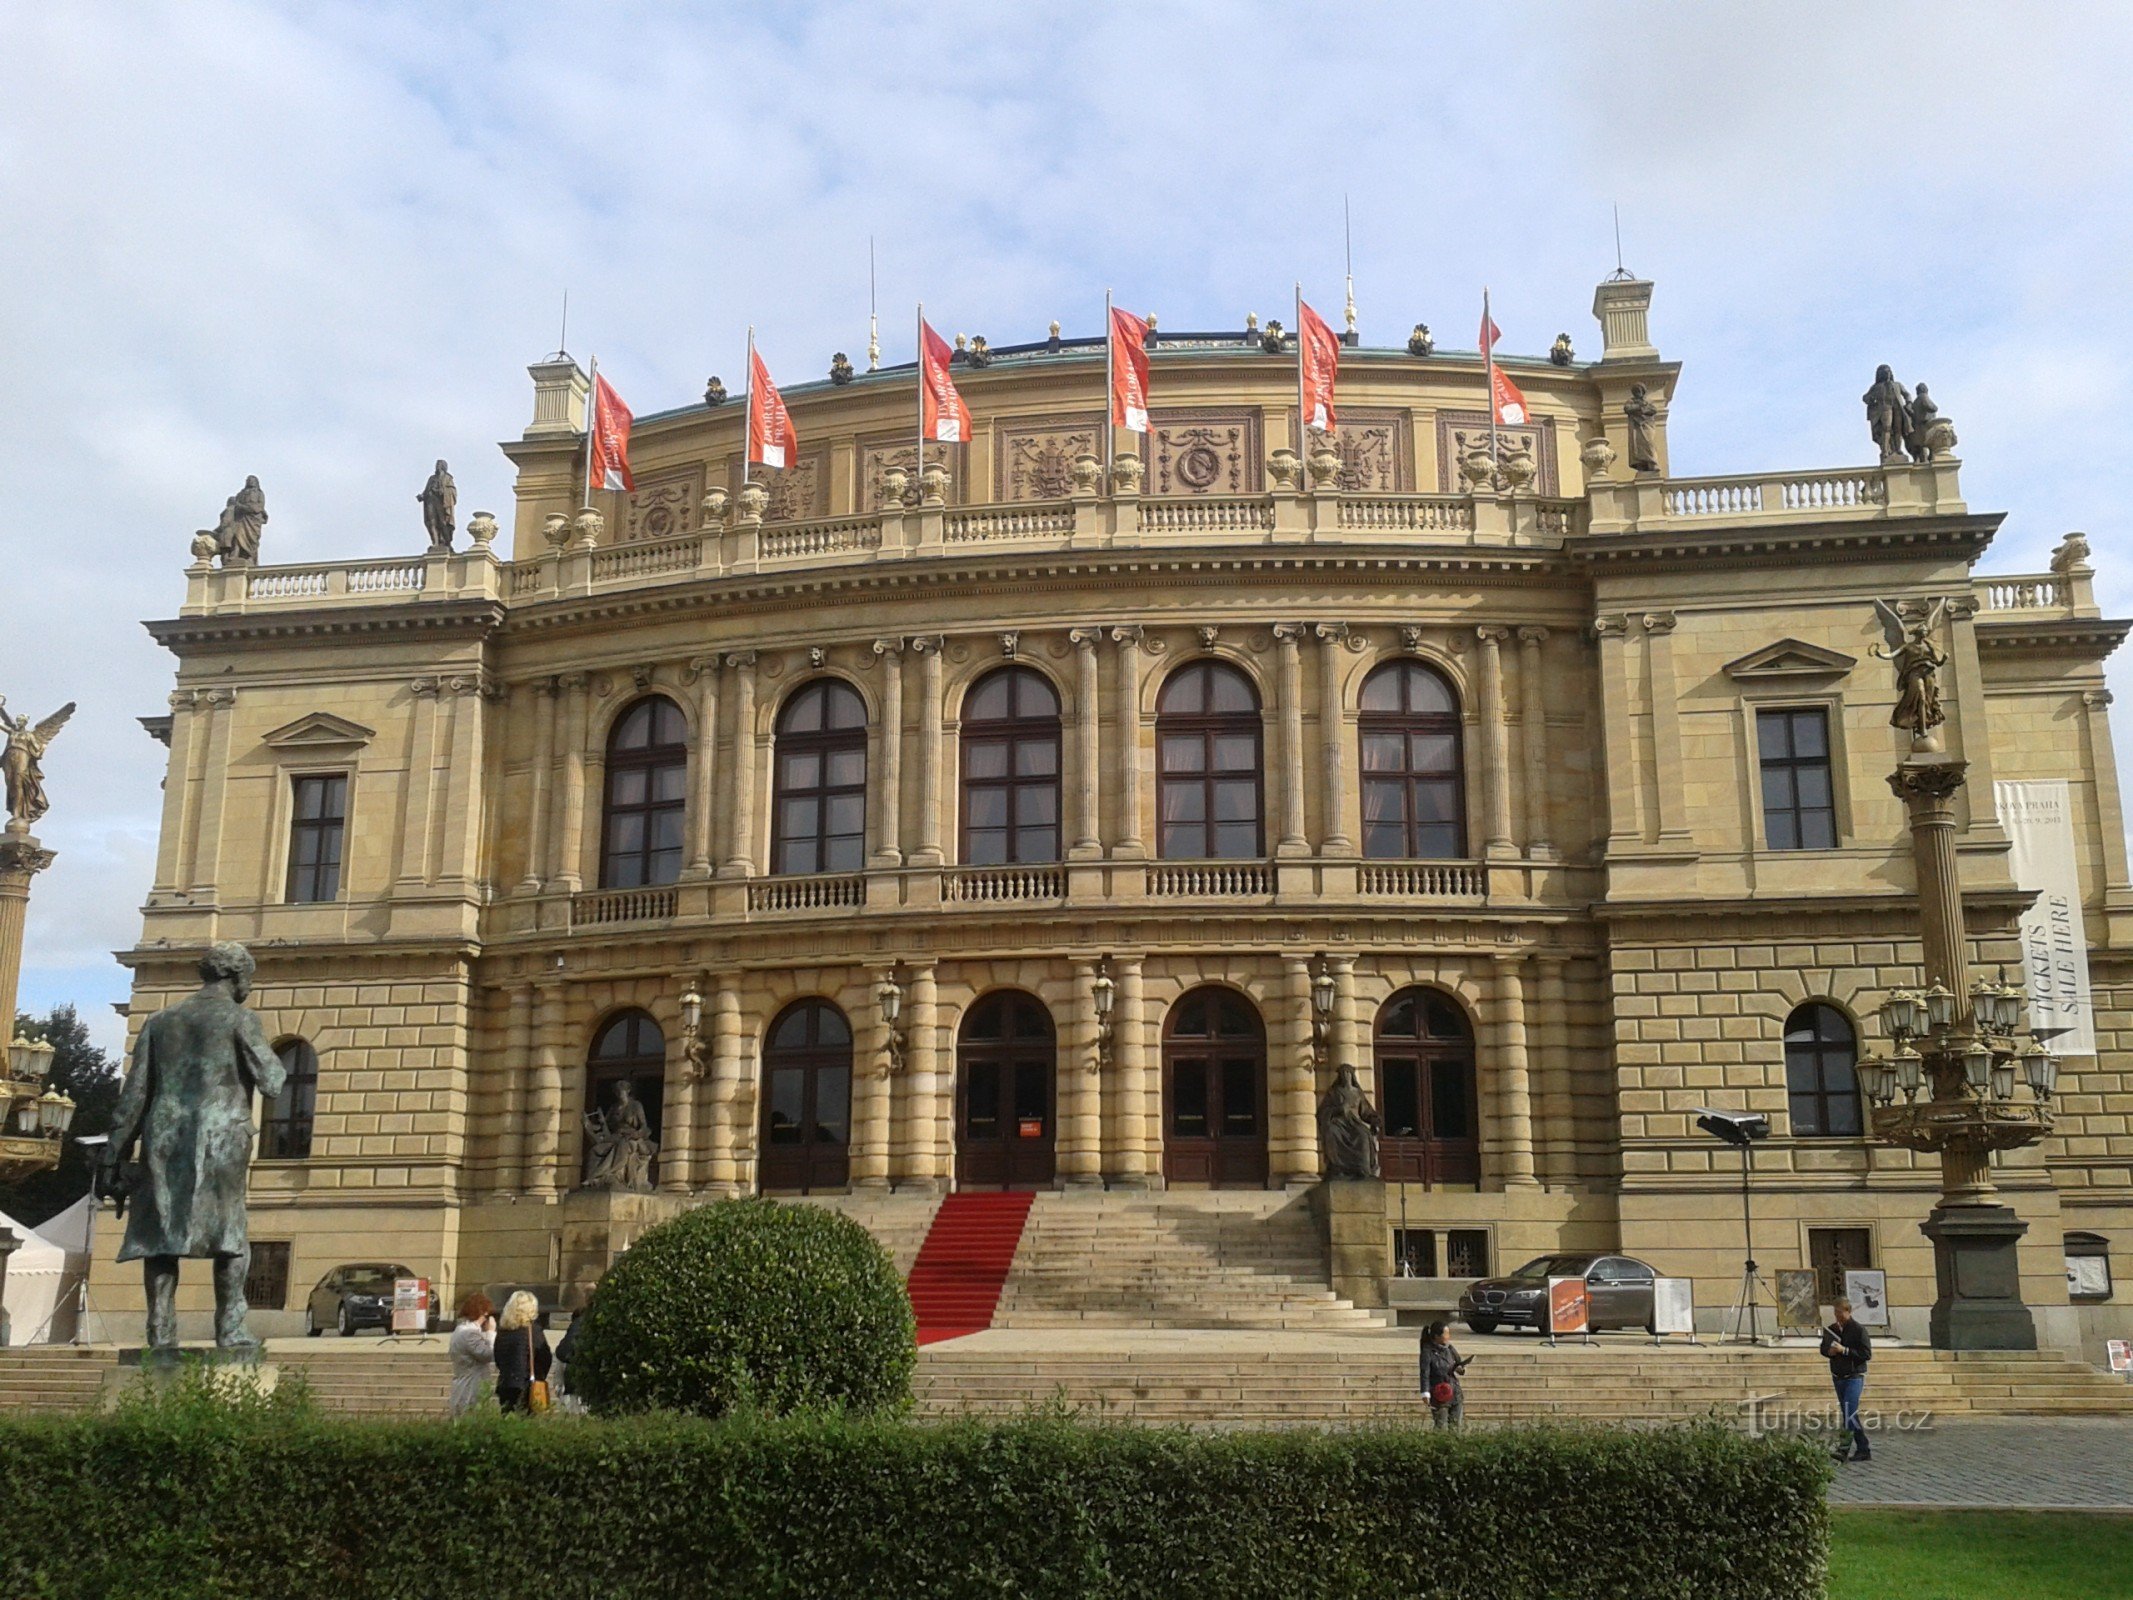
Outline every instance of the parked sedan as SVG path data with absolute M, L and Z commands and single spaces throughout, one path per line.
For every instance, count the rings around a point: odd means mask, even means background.
M 1631 1257 L 1598 1253 L 1545 1255 L 1528 1262 L 1507 1276 L 1477 1281 L 1462 1293 L 1458 1306 L 1459 1315 L 1475 1333 L 1487 1334 L 1501 1326 L 1528 1327 L 1547 1332 L 1548 1279 L 1581 1276 L 1585 1278 L 1589 1305 L 1588 1324 L 1591 1329 L 1653 1329 L 1655 1268 Z
M 323 1277 L 311 1292 L 306 1305 L 306 1333 L 316 1338 L 329 1325 L 346 1337 L 367 1326 L 390 1331 L 395 1280 L 420 1276 L 405 1265 L 374 1263 L 355 1263 L 338 1266 Z M 429 1328 L 434 1332 L 441 1324 L 432 1283 L 432 1301 L 427 1318 Z

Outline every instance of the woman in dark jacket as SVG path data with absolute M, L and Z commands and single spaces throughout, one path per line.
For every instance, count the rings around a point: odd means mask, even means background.
M 1463 1391 L 1462 1374 L 1471 1358 L 1461 1358 L 1451 1342 L 1447 1323 L 1435 1320 L 1425 1330 L 1420 1349 L 1420 1382 L 1423 1395 L 1430 1404 L 1435 1427 L 1459 1428 L 1463 1419 Z
M 539 1319 L 538 1301 L 531 1293 L 521 1290 L 512 1294 L 498 1323 L 494 1344 L 496 1371 L 496 1394 L 500 1409 L 505 1412 L 529 1410 L 528 1399 L 532 1383 L 546 1380 L 553 1358 L 544 1332 L 536 1325 Z

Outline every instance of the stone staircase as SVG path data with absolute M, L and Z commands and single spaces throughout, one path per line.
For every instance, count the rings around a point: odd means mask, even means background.
M 1147 1194 L 1096 1191 L 1037 1194 L 992 1324 L 999 1328 L 1359 1329 L 1380 1326 L 1382 1320 L 1335 1296 L 1327 1283 L 1324 1242 L 1306 1199 L 1273 1192 L 1178 1192 Z
M 902 1193 L 855 1191 L 844 1194 L 829 1194 L 790 1199 L 782 1203 L 815 1205 L 844 1214 L 868 1229 L 892 1256 L 899 1276 L 908 1276 L 943 1198 L 937 1194 L 920 1192 Z
M 0 1348 L 0 1411 L 46 1413 L 86 1409 L 97 1404 L 107 1376 L 116 1366 L 116 1352 L 108 1346 L 39 1346 Z

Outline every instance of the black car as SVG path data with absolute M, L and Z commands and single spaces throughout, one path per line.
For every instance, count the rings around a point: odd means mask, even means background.
M 353 1263 L 340 1266 L 327 1273 L 312 1290 L 306 1304 L 306 1333 L 316 1338 L 330 1325 L 344 1337 L 368 1326 L 390 1331 L 395 1280 L 421 1276 L 402 1264 Z M 442 1325 L 433 1281 L 426 1326 L 434 1332 Z
M 1654 1267 L 1633 1258 L 1597 1252 L 1547 1255 L 1528 1262 L 1507 1276 L 1481 1280 L 1469 1285 L 1458 1302 L 1459 1317 L 1477 1334 L 1491 1333 L 1501 1325 L 1547 1331 L 1548 1279 L 1582 1276 L 1586 1282 L 1589 1307 L 1588 1326 L 1593 1332 L 1609 1329 L 1654 1329 Z

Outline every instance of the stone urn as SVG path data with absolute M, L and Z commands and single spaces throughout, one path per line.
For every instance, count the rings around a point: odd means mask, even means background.
M 1303 471 L 1302 462 L 1294 450 L 1284 447 L 1273 450 L 1268 459 L 1267 474 L 1273 489 L 1277 492 L 1295 493 L 1301 490 Z
M 1094 453 L 1083 453 L 1075 456 L 1071 464 L 1072 495 L 1076 498 L 1089 498 L 1099 494 L 1103 467 L 1100 460 Z
M 219 550 L 219 544 L 213 532 L 203 530 L 194 535 L 190 544 L 190 553 L 193 559 L 191 570 L 198 571 L 208 570 Z
M 1515 492 L 1527 488 L 1533 481 L 1537 472 L 1537 462 L 1531 451 L 1520 445 L 1506 453 L 1501 463 L 1501 472 L 1506 485 Z
M 943 506 L 946 502 L 949 485 L 949 474 L 944 464 L 937 462 L 926 462 L 921 473 L 922 504 L 928 506 Z
M 1579 454 L 1588 478 L 1596 481 L 1607 479 L 1618 456 L 1617 451 L 1604 435 L 1597 435 L 1585 442 Z
M 718 530 L 724 527 L 729 507 L 730 496 L 724 485 L 711 485 L 706 491 L 701 501 L 700 510 L 704 525 L 707 529 Z
M 1951 456 L 1958 442 L 1956 434 L 1951 422 L 1945 418 L 1937 418 L 1919 435 L 1919 443 L 1926 459 L 1935 461 Z
M 738 521 L 745 525 L 761 525 L 770 500 L 768 489 L 761 482 L 750 481 L 742 486 L 738 494 Z
M 1493 486 L 1496 476 L 1496 464 L 1485 447 L 1477 446 L 1467 450 L 1459 457 L 1459 469 L 1470 493 L 1479 493 Z
M 569 541 L 570 519 L 561 513 L 551 513 L 545 517 L 542 530 L 543 537 L 550 550 L 561 551 Z
M 1308 456 L 1307 465 L 1312 489 L 1319 491 L 1324 491 L 1336 488 L 1342 463 L 1339 455 L 1321 442 Z
M 884 509 L 893 508 L 900 509 L 906 505 L 909 485 L 909 475 L 899 467 L 889 467 L 883 471 L 881 481 L 881 504 Z
M 1127 452 L 1116 456 L 1113 463 L 1112 476 L 1114 494 L 1131 496 L 1140 494 L 1143 478 L 1143 464 L 1138 454 Z
M 604 515 L 594 508 L 586 507 L 577 512 L 571 521 L 571 529 L 575 537 L 575 545 L 579 548 L 590 549 L 598 544 L 604 531 L 605 521 Z
M 499 525 L 493 513 L 486 511 L 476 511 L 470 518 L 467 525 L 467 531 L 473 546 L 478 549 L 489 549 L 498 535 Z

